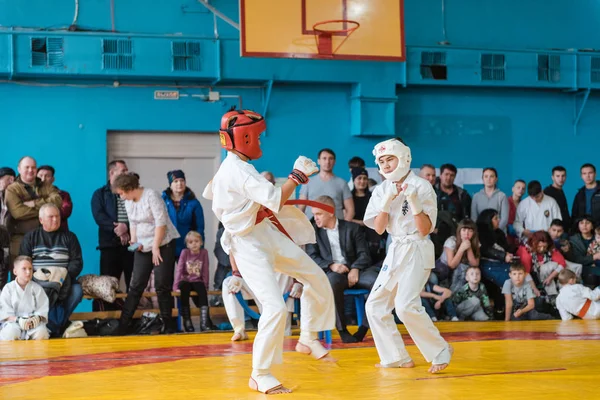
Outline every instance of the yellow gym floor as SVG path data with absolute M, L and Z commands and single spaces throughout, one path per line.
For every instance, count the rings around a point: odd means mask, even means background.
M 136 336 L 103 338 L 59 339 L 37 342 L 0 342 L 0 399 L 263 399 L 269 397 L 292 399 L 477 399 L 598 399 L 598 364 L 595 356 L 600 353 L 600 321 L 566 321 L 517 322 L 445 322 L 436 324 L 446 339 L 453 344 L 455 351 L 451 365 L 440 374 L 432 375 L 427 372 L 428 366 L 401 325 L 400 328 L 416 365 L 414 369 L 375 369 L 378 358 L 370 335 L 359 345 L 344 345 L 334 336 L 332 355 L 339 360 L 335 364 L 320 362 L 292 351 L 298 336 L 286 338 L 284 364 L 273 367 L 273 374 L 295 393 L 270 397 L 250 390 L 247 385 L 251 367 L 252 332 L 250 341 L 230 343 L 231 333 L 178 334 L 167 336 Z

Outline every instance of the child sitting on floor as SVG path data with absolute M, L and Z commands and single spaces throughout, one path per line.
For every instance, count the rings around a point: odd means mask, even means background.
M 176 269 L 173 290 L 181 292 L 180 300 L 181 302 L 181 312 L 184 328 L 186 332 L 194 332 L 194 328 L 190 316 L 190 305 L 189 300 L 191 291 L 195 291 L 198 295 L 193 298 L 194 303 L 201 309 L 200 327 L 201 331 L 206 331 L 211 330 L 211 324 L 209 316 L 208 299 L 207 291 L 209 283 L 209 266 L 208 251 L 202 247 L 202 236 L 197 231 L 189 231 L 185 238 L 186 248 L 181 252 Z
M 455 308 L 450 298 L 452 296 L 452 292 L 448 289 L 428 282 L 425 286 L 421 293 L 421 301 L 427 313 L 435 323 L 442 315 L 441 309 L 443 304 L 446 316 L 453 321 L 458 321 L 458 319 Z
M 552 319 L 551 315 L 539 312 L 535 310 L 535 295 L 531 286 L 525 283 L 525 267 L 521 264 L 513 264 L 510 268 L 509 279 L 505 281 L 502 291 L 505 297 L 505 321 L 516 320 L 543 320 Z
M 43 288 L 37 283 L 32 281 L 33 270 L 31 257 L 19 256 L 15 259 L 13 272 L 17 278 L 5 286 L 0 294 L 0 340 L 7 341 L 22 339 L 42 340 L 50 338 L 46 326 L 49 308 L 49 300 Z
M 563 321 L 570 320 L 575 316 L 584 319 L 600 319 L 600 286 L 593 290 L 580 284 L 576 284 L 576 273 L 566 269 L 559 273 L 558 279 L 562 286 L 556 300 L 556 305 Z
M 458 316 L 462 319 L 471 319 L 475 321 L 487 321 L 493 317 L 493 310 L 485 287 L 481 282 L 481 270 L 476 266 L 468 266 L 466 273 L 466 277 L 467 283 L 454 293 L 452 300 L 454 302 Z

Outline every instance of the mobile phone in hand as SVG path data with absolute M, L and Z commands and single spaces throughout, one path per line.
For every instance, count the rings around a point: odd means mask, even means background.
M 134 243 L 130 245 L 127 250 L 131 252 L 135 252 L 139 250 L 142 246 L 142 244 L 140 243 Z

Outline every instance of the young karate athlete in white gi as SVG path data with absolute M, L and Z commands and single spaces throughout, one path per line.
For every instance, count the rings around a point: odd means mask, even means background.
M 240 275 L 262 305 L 262 311 L 253 347 L 253 369 L 249 383 L 250 388 L 267 394 L 290 393 L 270 372 L 271 363 L 282 363 L 284 332 L 288 312 L 276 278 L 276 271 L 295 278 L 304 286 L 301 298 L 301 335 L 296 347 L 297 351 L 312 355 L 317 359 L 332 360 L 317 338 L 318 331 L 333 330 L 335 323 L 335 312 L 332 289 L 324 272 L 299 246 L 310 242 L 316 242 L 314 230 L 305 215 L 297 208 L 284 205 L 297 186 L 308 182 L 308 177 L 318 172 L 316 164 L 305 157 L 298 157 L 287 181 L 278 189 L 246 161 L 261 158 L 260 135 L 266 128 L 263 117 L 251 111 L 241 110 L 227 112 L 222 118 L 220 134 L 221 144 L 229 152 L 218 171 L 203 193 L 204 197 L 213 201 L 212 210 L 225 227 L 221 242 L 224 251 L 232 256 L 239 271 L 233 271 L 234 275 Z
M 382 234 L 386 229 L 392 238 L 383 266 L 368 298 L 366 305 L 366 313 L 381 362 L 378 367 L 414 367 L 414 363 L 406 350 L 392 314 L 394 307 L 398 317 L 403 323 L 417 346 L 427 361 L 433 363 L 428 372 L 436 373 L 446 368 L 451 360 L 452 348 L 441 336 L 422 306 L 420 295 L 434 265 L 434 246 L 428 236 L 434 229 L 437 216 L 437 204 L 436 195 L 430 183 L 410 171 L 411 156 L 410 149 L 398 139 L 390 139 L 376 145 L 373 152 L 376 162 L 385 178 L 384 182 L 376 187 L 369 202 L 364 218 L 365 225 Z
M 597 287 L 593 290 L 580 284 L 576 283 L 577 275 L 573 272 L 564 268 L 558 275 L 559 282 L 563 285 L 556 299 L 556 306 L 563 321 L 571 320 L 576 316 L 582 319 L 600 319 L 600 287 Z

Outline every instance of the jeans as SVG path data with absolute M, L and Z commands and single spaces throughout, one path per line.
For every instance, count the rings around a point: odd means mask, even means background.
M 480 266 L 482 277 L 490 281 L 499 287 L 502 288 L 505 282 L 505 281 L 509 279 L 509 275 L 510 265 L 506 263 L 497 262 L 482 260 Z
M 431 318 L 435 317 L 437 318 L 436 312 L 441 310 L 435 310 L 434 306 L 435 302 L 433 299 L 425 298 L 421 298 L 422 304 L 426 312 Z M 451 318 L 453 317 L 457 317 L 456 309 L 451 299 L 446 299 L 442 305 L 444 309 L 447 316 Z
M 133 271 L 130 287 L 126 301 L 121 314 L 120 325 L 125 326 L 129 325 L 138 306 L 143 292 L 147 285 L 152 272 L 154 269 L 155 285 L 160 311 L 160 315 L 163 319 L 170 320 L 173 303 L 171 292 L 174 276 L 175 252 L 175 239 L 167 244 L 160 247 L 160 253 L 163 260 L 158 266 L 154 266 L 152 259 L 152 252 L 135 252 Z
M 83 291 L 81 285 L 75 282 L 71 282 L 71 290 L 68 297 L 64 301 L 63 303 L 58 303 L 49 310 L 47 326 L 54 336 L 62 333 L 69 321 L 71 315 L 77 306 L 82 301 L 83 295 Z

